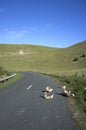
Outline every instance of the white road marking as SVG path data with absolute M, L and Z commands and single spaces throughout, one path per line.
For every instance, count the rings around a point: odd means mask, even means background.
M 32 83 L 27 89 L 28 90 L 32 87 Z

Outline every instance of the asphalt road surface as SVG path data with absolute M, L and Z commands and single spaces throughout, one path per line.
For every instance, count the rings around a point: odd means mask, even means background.
M 46 76 L 39 74 L 28 72 L 24 73 L 23 72 L 24 76 L 21 79 L 3 89 L 0 89 L 0 130 L 76 130 L 76 126 L 74 121 L 72 118 L 71 113 L 67 105 L 66 99 L 61 94 L 61 89 L 54 80 L 47 76 Z M 53 88 L 54 92 L 54 98 L 50 100 L 44 99 L 43 97 L 46 86 L 47 86 L 49 85 Z

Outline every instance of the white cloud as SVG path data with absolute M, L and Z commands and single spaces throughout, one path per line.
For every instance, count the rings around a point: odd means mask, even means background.
M 28 36 L 33 34 L 33 33 L 38 31 L 38 30 L 37 26 L 32 26 L 34 27 L 27 27 L 27 29 L 23 29 L 19 30 L 12 29 L 12 30 L 8 28 L 4 28 L 2 31 L 2 33 L 0 37 L 1 37 L 7 40 L 9 39 L 10 40 L 19 40 L 20 38 L 24 38 L 27 34 Z
M 15 39 L 23 37 L 27 32 L 27 30 L 22 30 L 18 32 L 19 31 L 10 30 L 12 31 L 6 30 L 6 38 L 13 39 Z
M 64 29 L 64 27 L 69 25 L 70 22 L 66 22 L 64 21 L 58 24 L 56 23 L 48 23 L 44 26 L 49 29 L 50 28 L 52 28 L 56 30 L 57 29 Z

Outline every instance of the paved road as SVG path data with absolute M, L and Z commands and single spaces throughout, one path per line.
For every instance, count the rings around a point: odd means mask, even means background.
M 3 89 L 0 89 L 0 130 L 76 130 L 75 124 L 71 116 L 70 110 L 68 109 L 65 98 L 66 97 L 60 96 L 61 90 L 55 81 L 54 81 L 50 78 L 49 77 L 34 73 L 28 72 L 23 74 L 25 75 L 19 80 L 14 83 Z M 48 85 L 49 85 L 53 87 L 55 95 L 53 99 L 51 100 L 47 100 L 42 97 L 43 95 L 43 91 L 46 89 L 44 88 Z

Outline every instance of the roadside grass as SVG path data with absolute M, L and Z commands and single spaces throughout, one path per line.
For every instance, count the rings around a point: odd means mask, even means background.
M 0 83 L 0 89 L 3 88 L 4 88 L 11 84 L 20 79 L 23 75 L 18 73 L 17 75 L 10 79 Z
M 73 91 L 72 92 L 76 95 L 73 97 L 67 98 L 68 104 L 71 110 L 72 114 L 72 116 L 75 120 L 79 128 L 77 129 L 82 130 L 86 130 L 86 77 L 85 73 L 84 75 L 79 74 L 81 75 L 77 75 L 77 73 L 74 75 L 65 75 L 67 76 L 61 75 L 57 75 L 47 74 L 56 80 L 58 84 L 59 82 L 60 86 L 66 85 L 67 86 L 67 90 Z
M 79 107 L 81 109 L 86 113 L 86 78 L 84 77 L 70 76 L 68 77 L 64 77 L 60 79 L 60 82 L 67 86 L 67 89 L 73 92 L 75 95 L 74 100 L 75 98 L 76 103 Z
M 7 70 L 3 70 L 5 69 L 1 66 L 0 67 L 0 78 L 2 78 L 9 75 L 9 72 Z

